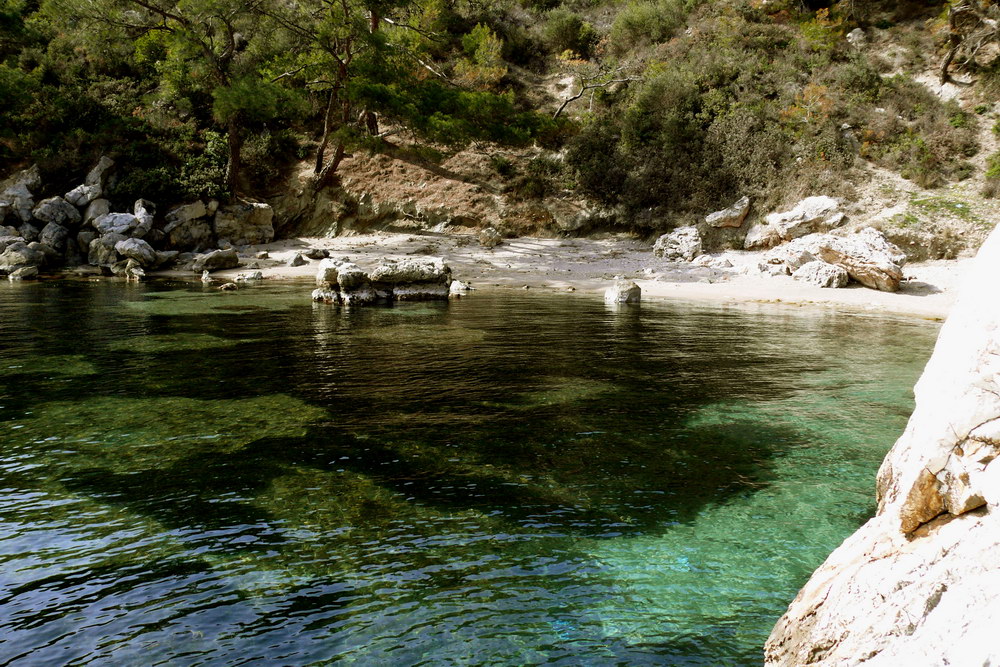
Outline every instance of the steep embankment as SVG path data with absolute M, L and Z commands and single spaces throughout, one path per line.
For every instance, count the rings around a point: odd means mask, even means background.
M 1000 464 L 993 463 L 1000 451 L 1000 305 L 994 290 L 1000 279 L 1000 231 L 994 231 L 981 249 L 953 311 L 943 327 L 933 355 L 915 389 L 916 407 L 906 430 L 885 459 L 878 476 L 879 512 L 830 556 L 801 591 L 776 626 L 764 650 L 768 665 L 988 665 L 1000 663 L 1000 646 L 991 638 L 1000 617 Z

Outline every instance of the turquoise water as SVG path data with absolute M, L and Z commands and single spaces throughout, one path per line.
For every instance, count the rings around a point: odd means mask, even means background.
M 448 304 L 345 310 L 309 304 L 305 287 L 263 287 L 227 293 L 180 285 L 49 282 L 0 287 L 0 664 L 287 665 L 758 665 L 767 632 L 814 568 L 873 511 L 873 474 L 913 408 L 911 389 L 933 345 L 937 326 L 921 321 L 764 307 L 717 309 L 664 303 L 616 309 L 584 296 L 482 293 Z

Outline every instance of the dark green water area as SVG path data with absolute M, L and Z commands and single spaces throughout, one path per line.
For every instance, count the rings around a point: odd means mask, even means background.
M 814 568 L 873 512 L 874 474 L 913 409 L 911 389 L 931 351 L 938 325 L 916 320 L 773 307 L 713 308 L 661 303 L 614 309 L 591 297 L 480 292 L 453 303 L 347 310 L 309 304 L 307 287 L 263 287 L 228 293 L 169 283 L 44 282 L 0 287 L 0 665 L 757 665 L 769 630 Z

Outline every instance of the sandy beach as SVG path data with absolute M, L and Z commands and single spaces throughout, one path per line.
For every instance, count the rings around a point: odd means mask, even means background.
M 899 293 L 880 292 L 854 284 L 843 289 L 827 289 L 806 284 L 787 276 L 766 276 L 756 270 L 762 253 L 731 251 L 718 255 L 734 265 L 726 270 L 668 261 L 654 256 L 650 243 L 627 239 L 559 239 L 527 238 L 509 239 L 493 249 L 483 248 L 473 236 L 429 233 L 377 233 L 329 238 L 296 238 L 240 249 L 245 267 L 212 274 L 215 280 L 222 283 L 245 271 L 259 269 L 267 280 L 312 281 L 319 261 L 312 260 L 297 268 L 287 265 L 294 255 L 312 248 L 327 249 L 332 257 L 344 257 L 368 269 L 382 257 L 431 256 L 442 257 L 450 264 L 455 278 L 470 283 L 474 289 L 534 289 L 602 294 L 617 275 L 634 280 L 642 287 L 644 299 L 666 299 L 723 304 L 767 303 L 801 307 L 818 307 L 909 315 L 929 319 L 946 318 L 971 258 L 915 263 L 904 267 L 905 280 Z M 268 259 L 252 259 L 263 250 L 268 253 Z

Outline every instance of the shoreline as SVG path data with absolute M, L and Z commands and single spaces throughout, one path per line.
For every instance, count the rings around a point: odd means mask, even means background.
M 287 264 L 294 255 L 312 248 L 327 250 L 332 257 L 345 257 L 367 270 L 382 257 L 442 257 L 452 269 L 454 278 L 470 284 L 475 289 L 541 289 L 550 291 L 602 294 L 617 275 L 634 281 L 641 287 L 643 300 L 671 300 L 722 305 L 774 304 L 806 308 L 823 308 L 910 316 L 930 320 L 943 320 L 949 312 L 972 259 L 938 260 L 905 265 L 906 280 L 898 293 L 880 292 L 854 284 L 840 289 L 820 288 L 783 276 L 763 276 L 755 270 L 763 252 L 731 251 L 712 256 L 718 261 L 732 263 L 732 268 L 720 269 L 688 263 L 669 262 L 653 255 L 651 244 L 629 239 L 568 239 L 524 238 L 508 239 L 493 249 L 481 247 L 474 236 L 427 232 L 415 233 L 378 232 L 329 238 L 293 238 L 239 249 L 241 256 L 249 254 L 242 267 L 211 273 L 215 282 L 226 282 L 242 272 L 260 270 L 266 280 L 283 281 L 313 280 L 319 260 L 308 260 L 304 266 L 292 267 Z M 179 271 L 162 271 L 150 276 L 198 280 L 194 274 Z M 251 259 L 260 251 L 267 251 L 269 259 Z

